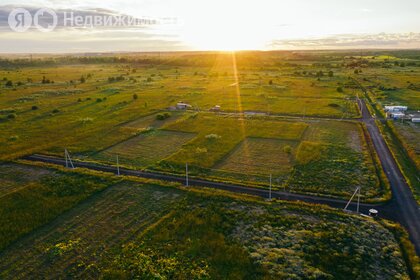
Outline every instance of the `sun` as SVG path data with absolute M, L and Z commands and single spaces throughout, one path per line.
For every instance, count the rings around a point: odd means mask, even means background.
M 252 11 L 252 7 L 243 5 L 238 7 L 228 1 L 222 5 L 208 5 L 201 8 L 206 10 L 206 13 L 195 14 L 191 13 L 184 14 L 183 23 L 178 30 L 182 41 L 193 49 L 204 50 L 213 50 L 230 51 L 263 49 L 267 46 L 270 36 L 267 29 L 263 27 L 264 23 L 263 15 L 257 15 Z

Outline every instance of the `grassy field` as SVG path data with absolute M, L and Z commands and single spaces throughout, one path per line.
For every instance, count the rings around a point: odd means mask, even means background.
M 1 250 L 26 234 L 57 217 L 59 215 L 93 194 L 113 184 L 113 180 L 106 180 L 97 177 L 80 174 L 69 174 L 58 171 L 48 170 L 36 167 L 27 166 L 12 164 L 1 164 L 0 174 L 6 187 L 1 186 L 0 206 L 0 250 Z
M 211 192 L 194 190 L 186 191 L 157 184 L 125 181 L 114 182 L 103 177 L 102 181 L 106 189 L 97 194 L 27 235 L 0 253 L 0 278 L 12 279 L 18 275 L 22 278 L 31 277 L 49 279 L 60 277 L 129 279 L 133 278 L 210 279 L 276 279 L 283 278 L 306 279 L 312 278 L 335 279 L 361 278 L 366 279 L 408 279 L 408 269 L 402 255 L 398 240 L 389 228 L 380 222 L 321 207 L 314 208 L 303 204 L 281 202 L 267 203 L 257 199 Z M 34 204 L 30 210 L 32 219 L 36 218 L 42 205 Z M 1 202 L 0 209 L 12 212 L 20 208 L 17 204 L 11 207 Z M 88 179 L 75 184 L 80 188 L 89 186 Z M 58 176 L 51 169 L 49 177 Z M 83 178 L 90 178 L 94 175 L 78 175 Z M 74 173 L 60 175 L 74 177 Z
M 216 169 L 231 171 L 239 173 L 248 173 L 269 175 L 270 171 L 275 172 L 273 175 L 279 175 L 290 172 L 292 168 L 292 159 L 293 149 L 296 144 L 295 142 L 283 140 L 258 138 L 247 138 L 239 144 L 233 150 L 221 163 L 215 166 Z
M 259 64 L 253 64 L 251 57 L 239 55 L 235 68 L 230 53 L 208 58 L 213 62 L 205 65 L 199 64 L 208 60 L 204 53 L 202 56 L 169 57 L 157 64 L 152 58 L 137 62 L 139 58 L 120 60 L 114 58 L 93 60 L 74 59 L 67 62 L 62 57 L 52 61 L 19 62 L 0 67 L 0 128 L 3 133 L 0 137 L 1 146 L 0 159 L 9 159 L 39 151 L 62 152 L 64 146 L 75 151 L 90 154 L 123 140 L 145 127 L 142 123 L 136 125 L 136 121 L 175 105 L 180 100 L 190 103 L 195 109 L 208 110 L 217 104 L 226 112 L 258 111 L 274 114 L 334 117 L 354 117 L 358 115 L 351 90 L 336 91 L 337 87 L 345 85 L 347 81 L 343 71 L 337 68 L 327 70 L 328 66 L 316 66 L 310 60 L 296 67 L 281 64 L 261 68 Z M 270 62 L 272 58 L 267 56 L 264 63 Z M 327 71 L 333 71 L 334 76 L 328 76 Z M 159 126 L 152 121 L 146 125 Z M 316 76 L 322 70 L 324 74 Z M 11 87 L 6 84 L 12 82 Z
M 114 163 L 118 154 L 122 165 L 133 168 L 141 168 L 181 174 L 187 162 L 191 167 L 191 175 L 267 187 L 269 174 L 273 174 L 277 183 L 276 187 L 301 192 L 313 192 L 324 195 L 347 197 L 358 183 L 366 190 L 366 198 L 383 197 L 384 191 L 379 186 L 364 138 L 355 124 L 337 120 L 360 117 L 354 98 L 358 88 L 349 78 L 355 66 L 361 58 L 348 56 L 341 53 L 322 54 L 266 53 L 241 53 L 213 53 L 167 54 L 159 59 L 151 54 L 90 58 L 62 57 L 36 59 L 32 61 L 0 61 L 0 142 L 0 160 L 8 160 L 35 153 L 62 156 L 65 148 L 76 158 Z M 180 101 L 188 102 L 192 107 L 188 112 L 170 111 L 167 119 L 158 120 L 159 116 Z M 322 179 L 320 175 L 310 182 L 304 182 L 314 174 L 332 172 L 335 162 L 339 162 L 332 180 Z M 310 143 L 319 148 L 310 157 L 303 142 Z M 207 112 L 216 105 L 221 105 L 222 114 Z M 352 179 L 351 172 L 360 175 Z M 320 116 L 323 120 L 309 120 Z M 374 61 L 385 63 L 383 58 Z M 277 115 L 283 115 L 278 119 L 271 118 Z
M 154 164 L 158 161 L 167 157 L 174 153 L 190 140 L 194 138 L 195 134 L 191 133 L 187 133 L 161 130 L 151 130 L 107 149 L 94 156 L 93 159 L 109 162 L 115 164 L 117 154 L 121 160 L 121 164 L 127 165 L 136 168 L 143 168 Z

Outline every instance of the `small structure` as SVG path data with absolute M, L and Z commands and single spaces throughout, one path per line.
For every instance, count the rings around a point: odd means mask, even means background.
M 395 112 L 397 113 L 388 113 L 388 115 L 389 117 L 395 119 L 393 120 L 404 119 L 406 115 L 404 113 L 400 112 Z
M 209 110 L 215 112 L 220 112 L 221 108 L 221 106 L 219 105 L 215 105 L 214 107 Z
M 370 209 L 369 212 L 369 216 L 373 217 L 377 217 L 378 213 L 378 210 L 374 209 Z
M 408 107 L 406 106 L 385 106 L 385 112 L 394 113 L 400 112 L 404 112 L 408 110 Z
M 414 117 L 410 120 L 414 123 L 420 123 L 420 117 Z
M 176 108 L 178 110 L 185 110 L 192 107 L 192 106 L 188 104 L 181 101 L 177 103 Z

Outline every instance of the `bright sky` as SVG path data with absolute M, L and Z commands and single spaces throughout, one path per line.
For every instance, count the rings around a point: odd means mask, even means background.
M 137 17 L 145 16 L 152 17 L 173 17 L 178 19 L 178 24 L 135 29 L 62 29 L 47 33 L 36 32 L 16 33 L 6 29 L 0 29 L 0 52 L 26 52 L 49 52 L 96 51 L 137 51 L 190 50 L 270 49 L 345 48 L 420 48 L 420 0 L 353 0 L 349 1 L 329 0 L 147 0 L 31 0 L 0 0 L 0 6 L 29 7 L 59 9 L 105 9 Z

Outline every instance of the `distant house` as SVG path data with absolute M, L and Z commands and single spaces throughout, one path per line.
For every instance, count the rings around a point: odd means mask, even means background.
M 394 113 L 400 112 L 404 112 L 408 110 L 408 107 L 406 106 L 385 106 L 385 112 Z
M 210 109 L 210 111 L 219 112 L 221 110 L 221 106 L 219 105 L 215 105 L 214 107 Z
M 406 118 L 405 113 L 408 109 L 408 107 L 406 106 L 385 106 L 384 109 L 388 118 L 399 119 Z
M 406 114 L 405 116 L 405 113 L 397 112 L 395 113 L 388 113 L 389 117 L 395 119 L 401 119 L 405 118 Z
M 176 106 L 176 109 L 179 110 L 185 110 L 192 107 L 192 106 L 186 103 L 182 102 L 178 102 Z
M 413 118 L 410 120 L 414 123 L 420 123 L 420 117 L 416 117 L 418 118 Z

